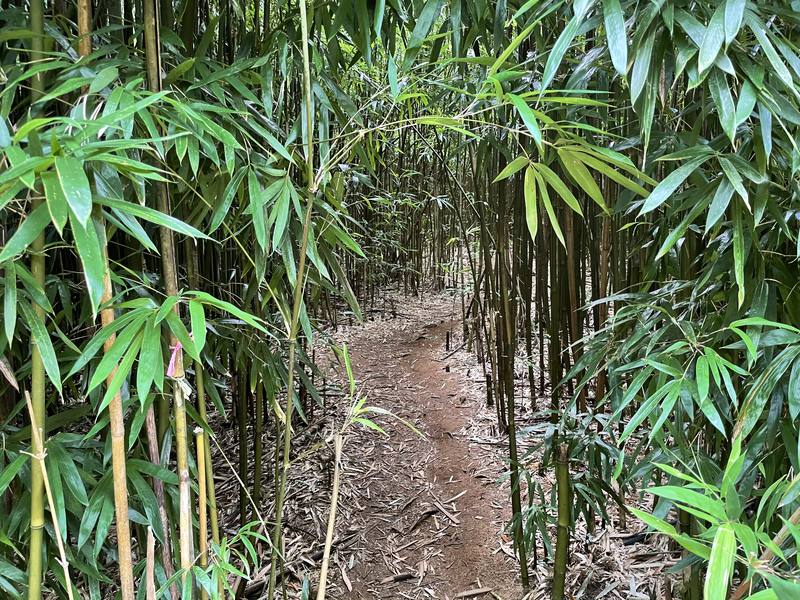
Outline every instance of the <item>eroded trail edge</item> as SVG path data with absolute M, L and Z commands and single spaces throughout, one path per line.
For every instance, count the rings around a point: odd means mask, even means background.
M 485 598 L 520 599 L 522 595 L 509 538 L 503 533 L 509 515 L 507 481 L 501 481 L 505 443 L 493 434 L 493 411 L 485 407 L 479 368 L 464 350 L 456 350 L 462 343 L 452 301 L 439 296 L 403 304 L 395 316 L 340 330 L 335 337 L 348 345 L 359 392 L 368 396 L 368 403 L 389 410 L 422 431 L 422 437 L 396 419 L 379 419 L 388 436 L 364 429 L 353 433 L 347 441 L 343 470 L 347 483 L 341 502 L 346 505 L 337 528 L 340 541 L 350 549 L 337 557 L 335 588 L 329 598 Z M 451 339 L 450 351 L 445 349 L 448 333 Z

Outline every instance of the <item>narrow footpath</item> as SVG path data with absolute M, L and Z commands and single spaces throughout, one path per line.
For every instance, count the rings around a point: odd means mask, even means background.
M 395 418 L 383 417 L 376 419 L 389 435 L 363 429 L 350 436 L 345 447 L 344 476 L 348 482 L 341 502 L 347 506 L 338 527 L 340 539 L 350 539 L 349 559 L 334 569 L 336 591 L 329 597 L 362 599 L 383 598 L 434 598 L 446 600 L 464 598 L 519 600 L 523 595 L 509 537 L 503 532 L 509 516 L 508 479 L 503 479 L 505 443 L 492 436 L 493 409 L 487 409 L 480 384 L 481 372 L 469 354 L 459 347 L 463 344 L 453 302 L 441 295 L 396 306 L 397 317 L 346 328 L 337 334 L 337 340 L 348 344 L 360 393 L 368 395 L 368 404 L 388 410 L 417 427 L 421 436 Z M 445 349 L 448 333 L 451 339 L 450 350 Z

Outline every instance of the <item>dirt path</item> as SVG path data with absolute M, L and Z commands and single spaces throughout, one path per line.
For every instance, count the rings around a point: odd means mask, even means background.
M 369 404 L 384 408 L 414 424 L 424 435 L 420 436 L 395 420 L 379 419 L 389 436 L 382 436 L 371 431 L 360 431 L 348 439 L 343 473 L 349 482 L 343 501 L 349 504 L 346 519 L 338 525 L 341 537 L 360 531 L 349 561 L 338 565 L 336 598 L 496 598 L 518 600 L 523 596 L 508 539 L 502 532 L 509 516 L 507 482 L 498 481 L 503 471 L 502 447 L 471 442 L 492 419 L 474 382 L 481 375 L 465 352 L 445 352 L 447 331 L 452 332 L 454 348 L 461 344 L 451 302 L 438 296 L 427 302 L 399 307 L 400 317 L 350 328 L 341 336 L 349 346 L 356 379 Z M 485 593 L 468 594 L 484 587 Z

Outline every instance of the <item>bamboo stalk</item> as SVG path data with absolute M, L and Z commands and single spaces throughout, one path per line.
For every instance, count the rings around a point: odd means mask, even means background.
M 42 574 L 43 570 L 42 557 L 44 519 L 44 487 L 43 474 L 40 463 L 36 462 L 31 469 L 30 537 L 28 561 L 28 600 L 40 600 L 41 594 Z M 44 436 L 46 421 L 45 375 L 43 360 L 39 349 L 36 344 L 32 344 L 31 353 L 31 419 L 39 425 L 42 438 Z M 35 61 L 42 58 L 44 49 L 44 11 L 43 0 L 30 0 L 30 27 L 33 33 L 31 40 L 31 59 Z M 45 283 L 44 233 L 42 232 L 35 239 L 30 247 L 30 268 L 32 277 L 43 290 Z M 31 79 L 31 105 L 44 94 L 44 75 L 40 73 Z M 33 196 L 32 211 L 42 205 L 42 197 L 37 193 Z M 34 302 L 33 307 L 38 317 L 43 321 L 45 317 L 44 309 Z
M 119 390 L 111 399 L 108 406 L 112 459 L 114 499 L 118 552 L 118 561 L 120 576 L 120 589 L 123 600 L 133 600 L 135 596 L 134 585 L 130 526 L 128 514 L 128 498 L 126 464 L 127 449 L 125 439 L 125 426 L 121 394 Z M 101 228 L 103 257 L 105 265 L 103 283 L 104 287 L 101 302 L 105 307 L 101 311 L 101 320 L 103 327 L 111 327 L 115 319 L 114 310 L 109 304 L 114 296 L 108 266 L 108 251 L 104 224 Z M 110 352 L 116 340 L 116 335 L 112 333 L 104 343 L 104 353 Z M 110 386 L 116 372 L 116 368 L 107 376 L 106 383 Z
M 174 333 L 170 333 L 170 344 L 173 354 L 172 386 L 176 453 L 179 482 L 179 522 L 180 566 L 183 571 L 183 580 L 187 577 L 193 561 L 193 539 L 190 488 L 190 479 L 188 465 L 188 435 L 186 421 L 183 351 Z M 143 11 L 147 69 L 150 92 L 157 92 L 161 90 L 161 69 L 158 4 L 157 0 L 143 0 Z M 160 227 L 160 246 L 162 261 L 162 272 L 166 296 L 178 296 L 176 255 L 172 231 L 166 227 Z M 167 215 L 171 214 L 169 194 L 166 185 L 155 182 L 158 201 L 158 210 Z M 173 308 L 174 313 L 180 317 L 180 304 L 176 302 Z
M 207 508 L 206 499 L 207 495 L 206 484 L 206 466 L 205 462 L 206 454 L 206 450 L 204 438 L 205 432 L 201 427 L 196 427 L 194 431 L 196 440 L 198 483 L 198 541 L 199 563 L 204 570 L 208 565 L 207 542 Z M 204 588 L 201 592 L 201 600 L 207 600 L 208 594 Z
M 38 465 L 49 506 L 54 534 L 59 551 L 59 561 L 63 569 L 68 600 L 73 600 L 72 583 L 69 572 L 69 565 L 59 525 L 51 488 L 47 474 L 45 462 L 46 453 L 43 441 L 43 429 L 37 420 L 30 394 L 26 390 L 25 397 L 31 421 L 31 434 L 33 450 L 32 457 Z
M 316 599 L 319 600 L 324 600 L 326 596 L 326 585 L 332 545 L 335 528 L 335 523 L 338 504 L 338 498 L 340 483 L 340 468 L 341 458 L 344 440 L 341 433 L 337 433 L 334 437 L 334 471 L 332 485 L 332 493 L 330 503 L 330 509 L 327 527 L 326 537 L 319 582 Z
M 282 463 L 276 495 L 275 522 L 272 538 L 272 553 L 268 596 L 268 600 L 273 600 L 277 578 L 277 565 L 279 549 L 281 545 L 283 510 L 290 459 L 290 453 L 292 437 L 292 418 L 294 410 L 294 386 L 296 351 L 300 312 L 302 306 L 305 278 L 306 255 L 315 195 L 314 176 L 313 103 L 311 89 L 310 56 L 309 47 L 310 43 L 308 25 L 306 0 L 299 0 L 302 41 L 304 98 L 306 122 L 306 154 L 305 161 L 307 189 L 306 194 L 306 205 L 298 261 L 288 342 L 289 347 L 288 355 L 287 389 L 283 438 L 283 452 Z
M 127 451 L 125 440 L 124 414 L 121 394 L 118 390 L 110 400 L 108 408 L 111 443 L 113 482 L 120 590 L 123 600 L 133 600 L 135 596 L 134 586 L 131 535 L 130 531 L 126 465 Z M 92 225 L 98 230 L 102 248 L 103 270 L 103 291 L 100 304 L 105 307 L 100 311 L 102 327 L 111 327 L 115 320 L 114 308 L 109 305 L 114 297 L 109 268 L 108 249 L 105 222 L 100 209 L 96 206 Z M 91 0 L 79 0 L 77 4 L 79 47 L 79 54 L 85 57 L 91 54 L 92 49 L 91 36 Z M 110 352 L 116 340 L 116 334 L 111 334 L 104 343 L 104 353 Z M 110 387 L 117 369 L 107 375 L 106 384 Z
M 571 516 L 570 484 L 569 477 L 569 446 L 565 443 L 558 445 L 556 467 L 557 501 L 558 508 L 557 523 L 557 535 L 554 565 L 553 588 L 552 596 L 553 600 L 565 600 L 565 585 L 568 560 Z

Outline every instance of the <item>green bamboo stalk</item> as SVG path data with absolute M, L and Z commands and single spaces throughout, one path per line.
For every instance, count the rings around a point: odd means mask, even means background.
M 565 600 L 565 585 L 568 560 L 571 516 L 570 482 L 569 477 L 569 444 L 563 443 L 558 446 L 556 464 L 557 503 L 558 508 L 557 521 L 557 534 L 554 564 L 553 587 L 552 596 L 553 600 Z
M 65 584 L 68 600 L 73 600 L 73 586 L 69 572 L 69 566 L 58 520 L 51 488 L 47 474 L 45 461 L 46 451 L 44 446 L 42 428 L 36 419 L 35 413 L 30 394 L 26 392 L 25 396 L 31 422 L 32 460 L 37 463 L 42 476 L 42 480 L 49 506 L 54 534 L 60 557 L 59 561 L 64 573 Z
M 43 475 L 39 462 L 31 466 L 30 540 L 28 562 L 28 600 L 37 600 L 41 598 L 44 513 L 44 488 Z M 37 345 L 32 343 L 31 356 L 31 388 L 32 418 L 38 426 L 42 441 L 45 437 L 46 423 L 45 375 L 42 357 Z M 44 11 L 43 0 L 30 0 L 30 27 L 33 34 L 31 41 L 31 59 L 35 61 L 43 58 L 44 44 Z M 31 256 L 30 262 L 31 272 L 36 283 L 44 290 L 45 282 L 44 231 L 38 235 L 30 246 Z M 39 73 L 31 79 L 31 105 L 44 94 L 44 73 Z M 33 196 L 32 211 L 42 204 L 41 194 L 37 192 Z M 34 302 L 33 307 L 39 319 L 44 320 L 45 316 L 44 309 Z
M 205 433 L 202 427 L 196 427 L 194 431 L 196 440 L 197 458 L 198 486 L 198 539 L 199 561 L 201 568 L 205 569 L 208 565 L 207 544 L 207 506 L 206 499 L 207 495 L 206 484 L 206 450 L 204 440 Z M 204 588 L 201 593 L 201 600 L 207 600 L 208 595 Z
M 112 461 L 114 498 L 120 584 L 120 590 L 123 600 L 133 600 L 135 596 L 134 586 L 131 536 L 128 512 L 128 498 L 126 464 L 127 452 L 125 436 L 124 416 L 121 393 L 118 391 L 111 399 L 108 406 Z M 94 210 L 94 225 L 98 231 L 102 246 L 103 270 L 103 292 L 100 304 L 105 307 L 100 311 L 102 327 L 111 327 L 115 319 L 114 309 L 109 305 L 113 297 L 113 291 L 109 268 L 108 243 L 104 218 L 98 206 Z M 77 18 L 80 56 L 91 55 L 92 47 L 91 37 L 92 27 L 91 0 L 79 0 L 77 4 Z M 110 352 L 116 341 L 116 335 L 112 334 L 104 343 L 104 353 Z M 111 385 L 115 372 L 113 370 L 106 379 L 107 385 Z
M 275 522 L 272 538 L 272 554 L 268 595 L 268 600 L 273 600 L 277 578 L 277 567 L 281 543 L 283 510 L 290 459 L 290 453 L 292 438 L 292 418 L 294 410 L 294 387 L 296 351 L 300 312 L 302 306 L 305 278 L 306 255 L 315 195 L 314 173 L 313 104 L 311 89 L 310 56 L 309 48 L 310 42 L 308 26 L 306 0 L 299 0 L 302 42 L 304 84 L 304 96 L 306 123 L 306 151 L 305 164 L 307 188 L 306 193 L 306 205 L 298 261 L 288 342 L 288 363 L 286 405 L 284 410 L 285 418 L 283 433 L 283 450 L 282 463 L 276 495 Z
M 332 485 L 332 491 L 330 503 L 330 509 L 324 550 L 317 593 L 316 600 L 325 600 L 327 583 L 327 576 L 335 527 L 336 516 L 338 504 L 338 498 L 340 483 L 340 466 L 343 447 L 344 439 L 341 433 L 337 433 L 334 437 L 334 471 Z
M 173 402 L 177 466 L 179 481 L 179 522 L 180 564 L 185 581 L 193 562 L 193 542 L 192 515 L 188 461 L 188 438 L 185 403 L 183 351 L 175 335 L 170 333 L 170 345 L 174 354 L 172 378 Z M 150 91 L 155 92 L 161 91 L 161 68 L 158 7 L 157 0 L 143 0 L 143 12 L 148 80 Z M 162 272 L 166 296 L 178 296 L 176 254 L 172 231 L 165 227 L 160 227 L 160 246 L 162 261 Z M 158 210 L 167 215 L 171 214 L 170 202 L 168 189 L 164 184 L 156 183 Z M 176 302 L 173 308 L 174 313 L 180 317 L 180 305 Z

